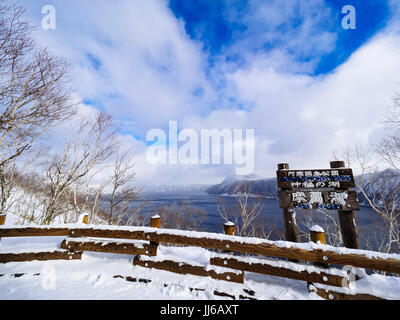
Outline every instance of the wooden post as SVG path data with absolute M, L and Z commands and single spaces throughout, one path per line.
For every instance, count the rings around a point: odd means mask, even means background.
M 289 164 L 287 163 L 281 163 L 279 164 L 278 165 L 278 171 L 285 170 L 289 170 Z
M 285 231 L 285 237 L 287 241 L 296 242 L 298 242 L 298 234 L 296 221 L 295 216 L 295 211 L 292 209 L 282 209 L 283 211 L 283 215 Z M 289 164 L 287 163 L 281 163 L 279 164 L 278 165 L 278 171 L 285 170 L 289 170 Z M 283 191 L 289 190 L 291 189 L 280 189 Z
M 158 215 L 151 217 L 150 223 L 150 227 L 153 228 L 161 228 L 161 219 L 159 215 Z
M 323 228 L 319 226 L 314 226 L 310 228 L 310 238 L 312 242 L 319 244 L 326 244 L 325 232 Z M 312 263 L 315 265 L 322 268 L 329 268 L 329 264 L 323 263 Z M 310 287 L 314 284 L 310 282 L 308 282 L 307 285 L 310 292 L 312 291 Z
M 231 222 L 228 222 L 224 224 L 224 232 L 227 236 L 228 235 L 234 236 L 235 230 L 235 224 Z
M 228 222 L 224 224 L 224 234 L 232 236 L 234 236 L 235 232 L 235 224 L 231 222 Z M 234 252 L 233 252 L 229 250 L 225 250 L 222 252 L 234 255 Z
M 361 249 L 358 230 L 355 221 L 355 214 L 353 210 L 338 210 L 342 238 L 345 247 L 355 249 Z M 345 161 L 334 161 L 330 163 L 332 169 L 336 169 L 345 168 Z M 347 188 L 345 189 L 336 189 L 339 191 L 344 191 L 348 190 Z
M 88 215 L 84 215 L 82 221 L 82 223 L 88 225 L 89 223 L 89 216 Z
M 151 217 L 150 223 L 150 227 L 153 228 L 161 228 L 161 217 L 158 215 L 154 215 L 156 216 Z M 160 244 L 157 242 L 150 241 L 150 244 L 154 246 L 158 246 Z
M 326 244 L 325 232 L 324 231 L 321 227 L 317 226 L 312 226 L 314 227 L 310 228 L 310 238 L 312 242 L 319 244 Z
M 224 233 L 227 235 L 234 236 L 235 234 L 235 224 L 231 222 L 228 222 L 224 224 Z M 234 254 L 236 253 L 228 250 L 224 250 L 224 254 L 225 253 L 232 255 L 236 255 Z M 244 279 L 244 271 L 242 271 L 242 279 Z
M 235 224 L 231 222 L 228 222 L 224 224 L 224 233 L 227 235 L 234 236 L 235 230 Z M 222 252 L 234 255 L 234 252 L 233 252 L 229 250 L 225 250 Z
M 6 217 L 6 215 L 0 215 L 0 225 L 5 225 Z M 0 236 L 0 240 L 1 242 L 1 238 Z
M 326 243 L 325 232 L 323 228 L 317 225 L 310 228 L 310 237 L 311 241 L 317 244 L 321 244 L 325 245 Z M 325 263 L 313 263 L 317 266 L 319 266 L 325 268 L 329 268 L 329 265 Z

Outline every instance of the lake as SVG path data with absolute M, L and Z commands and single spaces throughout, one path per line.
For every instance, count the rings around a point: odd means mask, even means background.
M 170 205 L 175 201 L 179 204 L 185 202 L 194 207 L 204 210 L 206 216 L 202 224 L 203 229 L 210 232 L 222 232 L 224 221 L 218 213 L 217 204 L 218 200 L 222 198 L 225 202 L 227 207 L 233 207 L 238 204 L 236 197 L 230 196 L 218 196 L 212 195 L 199 191 L 186 191 L 178 192 L 147 192 L 143 194 L 148 202 L 145 211 L 152 214 L 156 213 L 159 206 Z M 264 198 L 261 200 L 263 203 L 262 210 L 257 223 L 263 223 L 269 229 L 274 229 L 276 234 L 283 232 L 284 228 L 282 215 L 282 211 L 279 206 L 279 200 L 271 198 Z M 374 235 L 374 232 L 378 232 L 383 226 L 381 219 L 373 211 L 370 207 L 361 207 L 361 211 L 356 212 L 356 221 L 361 238 L 365 237 L 371 240 Z M 315 216 L 315 223 L 324 226 L 324 219 L 317 214 Z M 296 211 L 298 224 L 300 225 L 302 220 L 301 211 Z M 337 211 L 331 211 L 332 215 L 337 215 Z

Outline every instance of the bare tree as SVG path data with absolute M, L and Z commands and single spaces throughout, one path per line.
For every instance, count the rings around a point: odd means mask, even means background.
M 386 144 L 386 138 L 383 143 L 379 145 L 376 151 L 358 147 L 351 149 L 347 149 L 344 153 L 347 157 L 347 163 L 356 165 L 360 170 L 360 174 L 356 180 L 356 185 L 361 197 L 381 219 L 384 225 L 383 237 L 379 237 L 380 241 L 374 244 L 369 244 L 369 246 L 377 247 L 381 251 L 387 253 L 400 250 L 400 171 L 394 166 L 395 160 L 392 153 L 392 147 L 389 151 L 385 152 Z M 386 169 L 382 170 L 377 166 L 376 162 L 383 164 Z
M 370 234 L 366 237 L 362 235 L 364 244 L 367 248 L 381 251 L 387 253 L 396 252 L 400 252 L 400 95 L 397 91 L 393 99 L 393 108 L 386 119 L 385 137 L 376 144 L 368 146 L 362 146 L 348 147 L 342 150 L 340 157 L 345 159 L 348 167 L 356 167 L 360 172 L 356 179 L 356 186 L 362 203 L 368 205 L 379 218 L 383 225 L 382 229 L 376 225 L 377 230 Z M 334 153 L 334 158 L 338 158 Z
M 25 19 L 25 9 L 15 4 L 8 5 L 5 1 L 0 1 L 0 146 L 1 150 L 0 157 L 0 174 L 2 202 L 4 205 L 11 192 L 13 185 L 11 177 L 14 171 L 16 159 L 29 150 L 37 139 L 58 121 L 65 119 L 75 112 L 67 85 L 69 65 L 64 60 L 51 56 L 46 49 L 38 49 L 31 36 L 34 27 Z
M 359 174 L 356 178 L 356 186 L 362 203 L 368 205 L 379 218 L 383 226 L 375 226 L 377 230 L 367 236 L 362 236 L 364 244 L 367 248 L 381 251 L 387 253 L 400 252 L 400 172 L 398 162 L 400 154 L 400 142 L 397 127 L 400 121 L 396 116 L 400 116 L 397 110 L 400 106 L 397 105 L 394 112 L 390 115 L 393 117 L 388 121 L 389 128 L 387 136 L 381 140 L 378 144 L 364 147 L 360 146 L 344 148 L 340 156 L 346 160 L 348 167 L 354 166 L 359 170 Z
M 69 65 L 64 60 L 51 56 L 46 49 L 37 49 L 31 35 L 33 28 L 24 18 L 25 10 L 17 5 L 7 5 L 2 1 L 0 5 L 0 131 L 0 146 L 3 151 L 7 150 L 9 154 L 2 154 L 1 164 L 16 157 L 29 148 L 39 135 L 50 128 L 56 121 L 68 118 L 74 111 L 67 85 Z
M 122 224 L 132 223 L 138 219 L 139 210 L 140 206 L 133 207 L 132 204 L 138 197 L 139 191 L 132 183 L 136 175 L 134 169 L 133 171 L 134 166 L 132 150 L 130 149 L 123 152 L 117 151 L 113 168 L 113 172 L 110 183 L 111 185 L 111 193 L 104 198 L 107 205 L 109 217 L 108 221 L 109 225 L 117 223 L 117 224 L 124 223 Z
M 15 158 L 14 161 L 10 161 L 0 166 L 0 215 L 6 215 L 6 214 L 10 208 L 11 204 L 9 200 L 10 200 L 12 191 L 16 184 L 17 176 Z
M 109 181 L 105 181 L 93 186 L 92 187 L 91 183 L 95 177 L 91 174 L 87 175 L 72 185 L 69 189 L 68 193 L 70 194 L 69 198 L 73 207 L 73 211 L 75 214 L 75 220 L 78 220 L 79 216 L 83 214 L 88 214 L 89 218 L 89 222 L 94 224 L 98 223 L 105 224 L 108 219 L 107 219 L 105 211 L 101 207 L 101 201 L 106 185 Z
M 299 213 L 300 211 L 298 222 L 299 220 L 299 239 L 301 239 L 305 242 L 311 241 L 310 236 L 310 229 L 317 224 L 321 226 L 324 230 L 327 244 L 334 246 L 339 247 L 343 246 L 343 241 L 341 233 L 338 219 L 337 214 L 320 209 L 314 210 L 301 210 L 300 208 Z
M 111 117 L 103 113 L 98 113 L 96 119 L 83 119 L 76 134 L 71 137 L 66 143 L 63 153 L 53 155 L 45 170 L 49 192 L 45 199 L 46 203 L 46 208 L 43 217 L 43 223 L 48 224 L 52 222 L 54 218 L 66 212 L 65 204 L 71 203 L 70 196 L 74 187 L 76 188 L 76 184 L 82 183 L 82 179 L 86 177 L 95 170 L 103 167 L 105 163 L 117 149 L 118 145 L 115 137 L 116 131 L 113 129 Z
M 21 199 L 21 194 L 15 189 L 17 186 L 22 189 L 26 189 L 25 182 L 26 184 L 25 174 L 29 177 L 28 170 L 32 169 L 33 164 L 47 148 L 39 146 L 34 150 L 29 150 L 18 158 L 14 158 L 0 166 L 0 215 L 6 215 L 9 210 Z
M 44 185 L 44 178 L 34 172 L 29 172 L 22 175 L 18 175 L 16 182 L 17 187 L 13 193 L 12 200 L 9 201 L 10 205 L 7 212 L 12 212 L 18 219 L 18 223 L 23 225 L 33 223 L 38 224 L 41 220 L 38 214 L 42 205 L 42 199 L 46 192 Z
M 180 204 L 175 200 L 171 205 L 158 207 L 155 211 L 161 218 L 161 227 L 169 229 L 180 229 L 185 230 L 200 231 L 202 228 L 202 223 L 206 215 L 205 211 L 201 209 L 195 207 L 191 205 L 185 201 Z
M 272 231 L 267 232 L 263 226 L 256 224 L 256 220 L 259 216 L 262 210 L 262 202 L 260 196 L 252 195 L 250 190 L 245 183 L 241 187 L 236 195 L 237 197 L 237 202 L 236 207 L 227 207 L 224 201 L 220 199 L 217 205 L 218 212 L 225 222 L 231 222 L 235 223 L 235 234 L 242 236 L 259 236 L 268 237 L 271 235 Z

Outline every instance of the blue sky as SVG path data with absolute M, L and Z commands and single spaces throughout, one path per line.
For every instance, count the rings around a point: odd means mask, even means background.
M 337 34 L 335 45 L 330 51 L 321 56 L 314 56 L 312 51 L 305 55 L 296 56 L 300 61 L 305 60 L 320 59 L 311 73 L 315 75 L 329 73 L 349 58 L 352 54 L 375 34 L 385 27 L 391 16 L 388 1 L 364 0 L 343 1 L 339 0 L 326 0 L 324 10 L 331 10 L 329 18 L 318 24 L 316 32 L 326 31 Z M 209 60 L 211 67 L 214 59 L 224 55 L 229 56 L 224 49 L 234 44 L 249 27 L 246 22 L 240 19 L 232 20 L 226 12 L 234 11 L 237 16 L 249 14 L 249 0 L 226 1 L 222 0 L 210 1 L 200 1 L 170 0 L 169 5 L 175 16 L 185 22 L 185 30 L 191 38 L 202 43 L 203 49 L 209 53 Z M 349 4 L 356 8 L 357 29 L 353 30 L 344 30 L 341 25 L 341 21 L 345 15 L 341 13 L 343 6 Z M 302 24 L 303 20 L 301 15 L 294 15 L 282 24 L 281 29 L 282 33 Z M 266 40 L 249 49 L 267 51 L 279 46 L 278 41 L 271 41 Z M 258 31 L 262 33 L 262 27 L 268 28 L 268 20 Z M 292 52 L 295 56 L 297 52 Z
M 225 129 L 254 129 L 256 137 L 255 173 L 265 176 L 274 176 L 277 162 L 290 162 L 295 167 L 322 167 L 328 165 L 333 152 L 347 145 L 366 144 L 376 141 L 382 134 L 384 117 L 390 105 L 394 90 L 400 86 L 400 7 L 397 0 L 242 0 L 97 0 L 95 4 L 93 0 L 43 0 L 31 1 L 23 0 L 22 4 L 27 7 L 29 15 L 39 27 L 35 36 L 39 44 L 70 61 L 73 68 L 72 87 L 76 96 L 81 100 L 83 109 L 98 109 L 110 113 L 121 126 L 120 133 L 126 144 L 134 147 L 137 152 L 138 180 L 149 183 L 187 182 L 187 176 L 194 183 L 214 183 L 235 172 L 231 166 L 150 166 L 145 159 L 147 144 L 145 138 L 148 131 L 155 128 L 167 130 L 169 121 L 178 121 L 179 130 L 186 128 L 197 130 L 210 128 Z M 55 30 L 44 30 L 40 27 L 43 16 L 40 9 L 47 4 L 53 5 L 57 13 L 57 26 Z M 350 4 L 356 8 L 356 30 L 342 29 L 342 7 Z

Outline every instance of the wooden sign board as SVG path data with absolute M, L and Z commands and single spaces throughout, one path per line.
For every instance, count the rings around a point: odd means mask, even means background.
M 279 193 L 280 205 L 282 209 L 307 209 L 344 210 L 355 210 L 359 212 L 360 208 L 357 197 L 357 191 L 299 191 L 280 191 Z
M 302 189 L 322 189 L 327 188 L 342 189 L 353 188 L 355 187 L 355 183 L 352 169 L 322 169 L 318 170 L 312 169 L 314 170 L 281 170 L 277 171 L 277 179 L 279 188 L 288 190 L 297 188 Z

